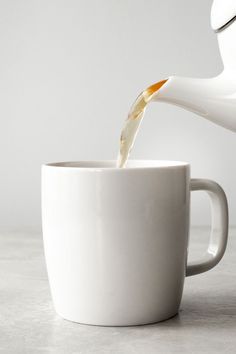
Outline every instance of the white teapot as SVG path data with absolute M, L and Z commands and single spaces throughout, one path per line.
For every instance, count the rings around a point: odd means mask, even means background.
M 164 85 L 153 95 L 152 100 L 157 100 L 166 102 L 177 105 L 195 113 L 219 125 L 236 132 L 236 0 L 214 0 L 211 12 L 211 24 L 213 29 L 217 34 L 220 51 L 224 66 L 223 72 L 216 77 L 208 79 L 203 79 L 189 78 L 174 76 L 169 77 Z

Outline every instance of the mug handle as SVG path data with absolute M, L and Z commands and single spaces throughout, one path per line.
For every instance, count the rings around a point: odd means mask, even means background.
M 206 191 L 210 198 L 212 215 L 212 223 L 210 240 L 206 254 L 199 262 L 191 262 L 187 264 L 186 276 L 191 276 L 197 274 L 202 273 L 211 269 L 220 261 L 224 254 L 226 248 L 228 235 L 228 208 L 227 201 L 225 193 L 221 187 L 215 182 L 210 180 L 202 179 L 191 179 L 190 183 L 190 187 L 191 191 Z

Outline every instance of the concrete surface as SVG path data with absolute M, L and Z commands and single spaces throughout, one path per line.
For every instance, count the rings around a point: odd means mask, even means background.
M 167 321 L 152 325 L 133 327 L 100 327 L 81 325 L 63 320 L 55 314 L 51 300 L 44 260 L 41 235 L 32 233 L 1 233 L 0 238 L 0 353 L 23 353 L 91 354 L 109 353 L 118 354 L 189 353 L 236 353 L 236 229 L 231 229 L 228 248 L 224 258 L 216 268 L 207 273 L 186 279 L 183 299 L 179 315 Z M 207 241 L 208 229 L 194 229 L 191 233 L 191 258 L 195 258 L 201 254 Z

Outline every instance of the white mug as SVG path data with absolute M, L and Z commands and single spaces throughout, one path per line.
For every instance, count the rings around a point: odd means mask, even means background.
M 216 265 L 223 256 L 227 242 L 228 220 L 227 202 L 225 194 L 221 187 L 213 181 L 200 179 L 190 179 L 190 167 L 188 163 L 168 161 L 129 161 L 126 168 L 116 169 L 114 161 L 91 161 L 89 162 L 70 162 L 42 165 L 42 216 L 44 245 L 47 268 L 53 302 L 57 313 L 65 319 L 81 323 L 97 325 L 116 326 L 137 325 L 158 322 L 169 318 L 177 314 L 181 300 L 185 276 L 192 275 L 207 271 Z M 212 231 L 206 255 L 198 262 L 187 265 L 190 200 L 190 191 L 203 190 L 209 194 L 212 207 Z

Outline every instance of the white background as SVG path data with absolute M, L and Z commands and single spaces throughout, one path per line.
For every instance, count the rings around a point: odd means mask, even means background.
M 193 77 L 211 77 L 223 70 L 216 37 L 210 26 L 210 14 L 211 0 L 74 0 L 28 0 L 0 1 L 0 121 L 0 228 L 9 230 L 24 229 L 40 230 L 40 167 L 42 163 L 55 161 L 116 158 L 119 136 L 124 120 L 132 102 L 142 89 L 155 82 L 174 74 Z M 192 164 L 192 176 L 210 178 L 220 183 L 226 191 L 229 201 L 231 225 L 236 223 L 236 163 L 235 159 L 236 135 L 180 108 L 154 102 L 148 110 L 132 154 L 132 158 L 187 160 Z M 192 224 L 205 225 L 210 223 L 208 199 L 200 194 L 193 196 Z

